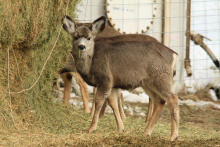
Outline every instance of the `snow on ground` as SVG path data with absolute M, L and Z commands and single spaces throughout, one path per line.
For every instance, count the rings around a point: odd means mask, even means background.
M 212 89 L 211 88 L 209 92 L 213 101 L 218 101 L 218 97 L 216 95 L 215 91 Z
M 189 99 L 187 100 L 179 100 L 179 104 L 181 105 L 185 104 L 189 106 L 196 106 L 201 107 L 214 106 L 212 107 L 216 108 L 220 109 L 220 105 L 218 104 L 212 103 L 214 102 L 200 101 L 202 100 L 198 101 L 194 101 Z
M 143 92 L 138 94 L 134 94 L 128 91 L 124 90 L 122 90 L 123 97 L 125 102 L 136 103 L 149 103 L 149 96 L 147 95 Z M 211 102 L 203 101 L 183 100 L 179 100 L 179 105 L 185 105 L 183 104 L 190 106 L 196 106 L 202 108 L 206 107 L 211 106 L 215 108 L 220 109 L 220 104 L 218 104 Z M 136 114 L 140 116 L 146 116 L 146 111 L 144 111 L 142 110 L 144 109 L 138 106 L 134 106 L 126 105 L 125 103 L 124 108 L 125 112 L 131 115 Z M 79 96 L 77 96 L 73 93 L 71 93 L 71 98 L 69 102 L 75 107 L 78 109 L 83 109 L 83 105 L 82 98 Z M 105 112 L 108 113 L 113 113 L 113 112 L 110 106 L 108 106 Z M 90 85 L 88 88 L 89 93 L 93 93 L 93 89 Z M 63 92 L 60 91 L 58 95 L 58 97 L 63 98 Z M 89 107 L 92 108 L 92 104 L 93 103 L 89 102 Z M 146 106 L 146 110 L 147 110 L 147 104 Z M 61 101 L 60 99 L 57 101 Z
M 130 93 L 129 91 L 123 90 L 122 89 L 122 93 L 123 95 L 124 101 L 138 103 L 138 102 L 143 103 L 149 103 L 149 96 L 144 93 L 141 93 L 137 95 L 137 94 Z

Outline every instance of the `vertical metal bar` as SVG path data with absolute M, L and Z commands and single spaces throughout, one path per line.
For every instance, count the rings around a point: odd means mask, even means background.
M 163 38 L 162 36 L 163 41 L 162 39 L 163 44 L 169 47 L 170 47 L 170 20 L 171 12 L 170 14 L 171 8 L 171 1 L 169 0 L 165 0 L 163 1 L 164 5 L 164 13 L 163 11 L 164 18 L 162 23 L 163 27 L 162 29 L 163 33 Z
M 191 0 L 187 0 L 187 19 L 186 34 L 186 51 L 185 66 L 186 72 L 188 77 L 190 77 L 192 74 L 190 62 L 190 57 L 189 59 L 190 55 L 190 29 L 191 13 Z
M 162 3 L 162 35 L 161 33 L 162 40 L 162 44 L 164 44 L 165 40 L 164 41 L 165 33 L 165 0 L 163 0 Z

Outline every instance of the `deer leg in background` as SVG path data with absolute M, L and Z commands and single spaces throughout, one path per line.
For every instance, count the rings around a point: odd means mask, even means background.
M 152 116 L 154 107 L 153 108 L 153 103 L 150 97 L 149 98 L 148 110 L 147 115 L 145 122 L 146 123 L 150 122 L 149 121 Z
M 64 104 L 69 104 L 70 95 L 71 91 L 72 80 L 72 76 L 69 72 L 65 72 L 65 73 L 60 74 L 60 76 L 62 79 L 64 83 Z
M 165 100 L 162 99 L 154 92 L 153 91 L 146 88 L 144 89 L 147 93 L 148 94 L 149 94 L 152 99 L 152 104 L 154 105 L 153 108 L 153 113 L 149 121 L 145 130 L 144 135 L 146 135 L 150 136 L 154 127 L 158 120 L 161 112 L 165 104 Z
M 99 117 L 101 120 L 104 116 L 105 110 L 108 104 L 107 98 L 104 103 L 100 112 Z
M 118 107 L 116 103 L 117 103 L 116 99 L 120 99 L 119 98 L 115 96 L 118 95 L 118 91 L 117 89 L 113 89 L 109 97 L 108 98 L 108 102 L 112 109 L 114 113 L 117 124 L 118 130 L 120 132 L 124 132 L 124 127 L 119 111 Z
M 125 121 L 126 119 L 126 118 L 123 107 L 124 105 L 124 101 L 123 96 L 121 92 L 121 89 L 118 89 L 117 91 L 118 105 L 119 110 L 122 121 Z
M 71 72 L 72 76 L 73 75 L 80 87 L 80 89 L 84 105 L 84 109 L 86 113 L 90 113 L 89 102 L 89 96 L 88 92 L 87 85 L 82 78 L 79 73 L 75 72 Z
M 152 116 L 149 121 L 145 131 L 144 134 L 144 135 L 148 135 L 150 136 L 154 127 L 158 120 L 161 112 L 165 104 L 165 101 L 161 99 L 162 100 L 155 100 L 154 103 L 153 113 Z
M 95 100 L 97 89 L 98 88 L 94 87 L 93 92 L 93 98 L 92 109 L 90 115 L 92 117 L 93 117 L 95 109 Z

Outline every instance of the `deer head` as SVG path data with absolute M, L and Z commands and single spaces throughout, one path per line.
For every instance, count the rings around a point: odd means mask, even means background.
M 93 54 L 94 46 L 94 40 L 98 34 L 102 32 L 104 30 L 105 26 L 105 17 L 103 16 L 97 19 L 91 24 L 89 28 L 84 26 L 77 27 L 76 23 L 68 16 L 65 16 L 62 20 L 64 30 L 67 32 L 72 36 L 73 40 L 73 54 L 77 54 L 79 50 L 80 52 L 80 56 L 84 56 L 91 55 Z

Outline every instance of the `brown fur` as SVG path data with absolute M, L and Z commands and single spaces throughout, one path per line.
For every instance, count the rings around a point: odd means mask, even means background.
M 151 97 L 153 105 L 153 111 L 146 129 L 143 135 L 151 135 L 153 129 L 165 104 L 164 100 L 167 101 L 170 108 L 171 114 L 172 127 L 171 140 L 177 139 L 178 135 L 179 114 L 178 97 L 173 94 L 171 90 L 176 57 L 176 53 L 153 38 L 146 35 L 119 35 L 111 37 L 102 37 L 96 38 L 96 35 L 103 30 L 103 26 L 105 26 L 105 17 L 100 17 L 92 23 L 92 24 L 89 28 L 84 26 L 77 28 L 70 28 L 75 23 L 67 18 L 63 18 L 68 22 L 63 24 L 65 30 L 74 36 L 77 34 L 82 34 L 75 40 L 73 36 L 73 45 L 72 53 L 75 60 L 77 70 L 82 76 L 85 81 L 89 84 L 97 87 L 97 92 L 95 102 L 95 111 L 92 123 L 88 131 L 89 132 L 93 132 L 97 127 L 98 119 L 101 108 L 106 98 L 111 94 L 112 88 L 132 89 L 141 86 L 150 97 Z M 91 40 L 88 41 L 84 36 L 91 36 Z M 78 54 L 79 49 L 82 50 L 80 57 Z M 86 48 L 83 49 L 77 47 L 82 45 Z M 125 129 L 122 127 L 118 129 Z M 66 26 L 69 29 L 65 29 Z

